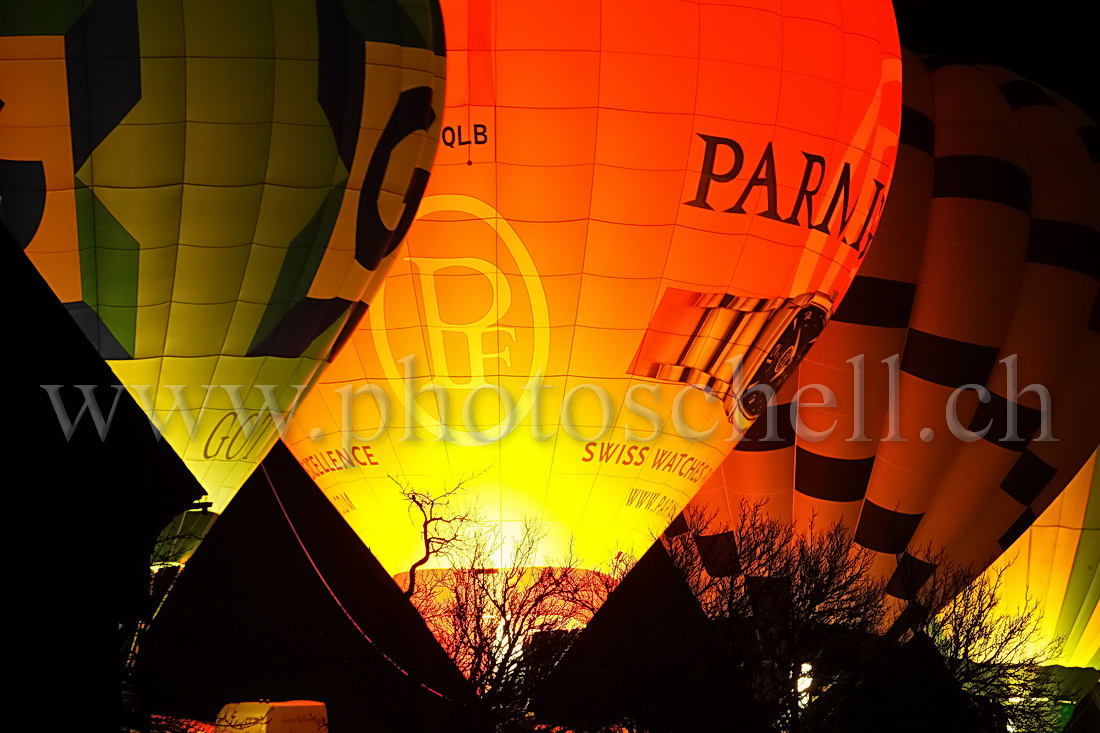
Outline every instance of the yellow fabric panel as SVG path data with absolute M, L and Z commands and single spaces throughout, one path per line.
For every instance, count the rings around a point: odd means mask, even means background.
M 160 344 L 161 350 L 168 355 L 185 356 L 193 353 L 212 354 L 222 353 L 227 340 L 227 329 L 236 307 L 236 302 L 200 304 L 178 301 L 171 303 L 168 337 Z
M 1086 520 L 1086 510 L 1095 484 L 1097 458 L 1095 454 L 1036 521 L 998 560 L 986 573 L 991 575 L 1003 570 L 999 611 L 1003 613 L 1017 613 L 1027 598 L 1037 602 L 1042 615 L 1040 643 L 1045 644 L 1057 638 L 1059 624 Z M 1053 663 L 1071 666 L 1089 666 L 1100 648 L 1100 613 L 1094 609 L 1068 609 L 1086 628 L 1078 643 L 1064 648 L 1061 657 Z
M 138 0 L 138 22 L 143 54 L 148 60 L 157 59 L 170 59 L 181 62 L 188 52 L 186 34 L 180 31 L 185 28 L 185 18 L 192 19 L 199 6 L 192 3 L 163 3 L 156 0 Z M 181 95 L 175 103 L 183 106 L 185 98 Z M 177 119 L 185 119 L 182 114 Z
M 287 22 L 304 22 L 309 32 L 302 34 L 303 38 L 312 39 L 317 37 L 310 25 L 315 26 L 315 15 L 302 12 L 308 4 L 299 2 L 273 2 L 269 0 L 243 0 L 227 6 L 214 0 L 191 1 L 185 9 L 189 32 L 184 36 L 187 55 L 195 58 L 214 57 L 252 59 L 280 56 L 285 52 L 280 41 L 296 34 L 274 34 L 281 16 L 288 15 Z M 303 48 L 295 49 L 312 59 L 316 53 L 316 46 L 311 44 Z M 190 33 L 191 26 L 201 31 Z
M 213 58 L 189 56 L 186 63 L 187 105 L 188 122 L 213 122 L 233 124 L 270 122 L 274 91 L 274 60 L 269 58 L 222 58 L 233 51 L 232 45 Z
M 182 242 L 177 248 L 177 277 L 180 282 L 173 293 L 174 304 L 189 306 L 233 304 L 236 300 L 236 294 L 252 249 L 248 242 L 231 245 L 227 242 L 223 245 L 216 247 L 204 244 L 195 245 Z M 180 329 L 181 336 L 203 330 L 199 323 L 193 323 L 188 327 Z M 221 353 L 221 349 L 210 349 L 203 347 L 195 353 Z
M 184 178 L 185 165 L 184 146 L 189 126 L 183 122 L 152 124 L 128 124 L 124 121 L 117 134 L 111 134 L 93 151 L 89 159 L 77 174 L 82 183 L 96 188 L 125 189 L 178 185 Z M 115 217 L 126 224 L 126 208 L 120 208 Z
M 272 184 L 297 188 L 312 188 L 326 190 L 332 184 L 334 176 L 345 175 L 343 167 L 334 156 L 332 132 L 328 125 L 315 121 L 311 125 L 274 123 L 270 129 L 270 143 L 263 152 L 264 167 L 260 179 Z M 323 151 L 323 155 L 311 156 L 287 154 L 290 151 Z
M 272 298 L 272 285 L 269 274 L 282 266 L 286 248 L 282 246 L 264 244 L 257 241 L 247 248 L 248 259 L 242 272 L 237 299 L 241 307 L 250 305 L 263 306 Z M 237 318 L 242 320 L 241 326 L 242 334 L 239 342 L 243 342 L 250 328 L 254 333 L 259 320 L 241 318 L 242 314 L 238 313 Z M 268 187 L 265 191 L 264 206 L 278 197 L 272 195 L 276 189 Z
M 257 211 L 258 219 L 254 221 L 255 232 L 249 236 L 259 244 L 284 250 L 289 241 L 312 217 L 325 200 L 329 192 L 328 188 L 299 188 L 280 185 L 264 185 L 260 191 Z M 269 288 L 273 283 L 273 277 L 269 277 L 264 284 Z M 261 283 L 250 284 L 252 288 Z
M 300 95 L 315 93 L 317 82 L 317 65 L 309 53 L 274 59 L 274 73 L 272 105 L 270 115 L 271 119 L 281 124 L 303 126 L 315 126 L 326 122 L 319 118 L 314 105 L 300 104 Z
M 258 122 L 239 122 L 232 124 L 190 121 L 186 123 L 187 154 L 184 167 L 184 183 L 207 187 L 239 187 L 255 185 L 265 181 L 269 151 L 273 157 L 278 157 L 277 143 L 287 144 L 274 131 L 270 119 Z M 207 155 L 196 155 L 191 151 L 205 151 Z M 250 226 L 255 223 L 242 216 Z M 255 209 L 242 209 L 242 214 Z M 264 116 L 270 115 L 265 109 Z
M 1071 650 L 1067 650 L 1063 657 L 1065 666 L 1082 667 L 1090 666 L 1095 667 L 1100 666 L 1100 628 L 1100 607 L 1095 607 L 1091 611 L 1084 631 L 1077 647 Z
M 214 186 L 198 183 L 185 183 L 183 189 L 182 215 L 179 242 L 184 244 L 217 249 L 251 244 L 256 227 L 255 214 L 263 197 L 264 189 L 262 183 L 233 187 Z M 294 210 L 276 215 L 276 221 L 282 224 L 289 224 L 294 214 Z M 284 228 L 283 235 L 287 242 L 293 237 L 297 229 Z M 302 211 L 298 217 L 303 224 L 309 215 Z
M 1044 632 L 1052 639 L 1057 633 L 1058 613 L 1053 611 L 1062 607 L 1076 556 L 1090 495 L 1096 459 L 1088 461 L 1051 506 L 1036 521 L 1034 528 L 1038 531 L 1031 543 L 1037 549 L 1041 547 L 1049 556 L 1032 559 L 1029 567 L 1050 573 L 1048 584 L 1044 592 L 1042 584 L 1037 586 L 1036 592 L 1042 593 L 1044 604 L 1050 609 L 1044 613 Z
M 313 40 L 316 36 L 317 17 L 315 3 L 302 3 L 295 0 L 270 0 L 274 12 L 272 18 L 272 37 L 275 41 L 275 56 L 277 60 L 313 58 L 317 51 L 316 45 Z M 215 17 L 224 10 L 215 3 L 212 6 Z M 283 119 L 280 115 L 276 115 L 276 119 Z
M 95 194 L 108 210 L 125 224 L 126 230 L 138 241 L 144 258 L 144 252 L 153 249 L 176 246 L 180 238 L 182 205 L 185 187 L 181 184 L 146 188 L 133 188 L 124 186 L 119 188 L 95 187 Z M 146 283 L 139 278 L 139 301 L 145 299 L 142 293 L 145 287 L 159 289 L 175 287 L 173 282 Z M 148 298 L 155 301 L 157 296 L 151 294 Z
M 262 359 L 224 356 L 211 356 L 202 358 L 178 358 L 172 357 L 111 361 L 111 366 L 143 409 L 153 409 L 163 429 L 162 433 L 207 490 L 215 512 L 222 511 L 240 484 L 260 461 L 277 437 L 276 427 L 265 419 L 251 436 L 241 428 L 231 397 L 223 386 L 242 385 L 240 392 L 242 410 L 251 418 L 258 412 L 266 416 L 264 394 L 252 385 L 279 385 L 273 393 L 279 411 L 286 413 L 297 394 L 292 385 L 308 383 L 318 364 L 313 360 L 267 357 Z M 177 402 L 170 385 L 186 385 L 184 396 L 195 418 L 193 436 L 180 413 L 169 416 Z M 203 385 L 215 385 L 208 393 Z

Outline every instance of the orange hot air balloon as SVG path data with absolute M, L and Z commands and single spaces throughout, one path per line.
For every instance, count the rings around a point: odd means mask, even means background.
M 513 537 L 524 518 L 538 519 L 545 534 L 538 555 L 550 563 L 572 547 L 583 568 L 598 569 L 618 552 L 639 555 L 679 512 L 804 356 L 850 283 L 873 237 L 892 174 L 900 112 L 900 63 L 891 6 L 881 1 L 732 3 L 616 0 L 555 2 L 456 0 L 443 3 L 449 69 L 441 148 L 403 260 L 397 263 L 362 324 L 312 395 L 301 404 L 286 443 L 391 574 L 403 573 L 424 552 L 419 527 L 391 477 L 431 493 L 463 483 L 484 517 Z
M 741 501 L 767 501 L 767 514 L 783 521 L 805 520 L 813 515 L 826 524 L 841 520 L 853 528 L 858 521 L 870 469 L 874 464 L 889 406 L 891 365 L 885 360 L 902 353 L 923 253 L 933 175 L 932 89 L 919 59 L 903 50 L 904 94 L 901 135 L 896 169 L 905 174 L 896 176 L 876 236 L 876 242 L 840 307 L 791 382 L 777 396 L 765 417 L 757 421 L 699 492 L 694 502 L 695 508 L 709 507 L 719 522 L 736 523 Z M 796 432 L 791 409 L 794 403 L 803 428 Z M 814 385 L 824 385 L 836 401 L 828 400 Z M 861 379 L 853 378 L 858 367 Z
M 800 394 L 791 392 L 775 409 L 775 440 L 764 440 L 768 426 L 759 421 L 696 497 L 730 518 L 741 498 L 771 497 L 769 513 L 795 522 L 841 520 L 856 530 L 856 541 L 878 553 L 877 568 L 898 598 L 910 598 L 935 569 L 927 559 L 942 552 L 949 562 L 981 571 L 1010 545 L 1069 482 L 1100 441 L 1093 414 L 1100 397 L 1094 374 L 1100 339 L 1095 315 L 1100 264 L 1100 189 L 1083 140 L 1092 134 L 1081 115 L 1050 92 L 997 68 L 946 65 L 905 56 L 905 95 L 898 178 L 872 251 L 840 309 L 799 371 Z M 764 452 L 775 470 L 743 482 Z M 824 385 L 835 398 L 834 404 L 803 404 L 819 397 L 812 385 Z M 786 403 L 796 401 L 797 431 Z M 897 370 L 895 394 L 889 377 Z

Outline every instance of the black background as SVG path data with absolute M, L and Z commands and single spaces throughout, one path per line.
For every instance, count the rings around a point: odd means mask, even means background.
M 1100 114 L 1100 102 L 1097 98 L 1097 78 L 1100 71 L 1097 55 L 1100 44 L 1100 27 L 1092 14 L 1085 11 L 1096 6 L 1086 0 L 1035 0 L 1031 2 L 978 0 L 894 0 L 902 45 L 919 54 L 948 54 L 962 62 L 991 64 L 1005 67 L 1066 97 L 1097 119 Z

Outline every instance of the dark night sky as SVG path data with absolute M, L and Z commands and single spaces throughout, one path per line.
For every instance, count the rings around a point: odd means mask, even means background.
M 1050 88 L 1068 98 L 1096 119 L 1100 114 L 1097 84 L 1100 68 L 1096 55 L 1099 48 L 1097 24 L 1085 12 L 1092 4 L 1086 0 L 1003 0 L 894 0 L 902 44 L 918 53 L 947 53 L 963 62 L 999 65 Z

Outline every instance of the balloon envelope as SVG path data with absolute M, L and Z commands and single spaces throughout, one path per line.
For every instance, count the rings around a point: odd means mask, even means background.
M 316 376 L 357 321 L 390 261 L 419 199 L 432 161 L 442 102 L 443 50 L 438 11 L 431 2 L 330 0 L 153 3 L 131 0 L 99 0 L 91 4 L 49 1 L 6 10 L 0 24 L 0 179 L 4 223 L 120 378 L 202 484 L 219 512 L 277 437 L 278 420 Z
M 1094 415 L 1100 396 L 1094 373 L 1100 350 L 1100 329 L 1095 316 L 1100 276 L 1100 188 L 1086 143 L 1096 132 L 1065 100 L 1002 69 L 956 65 L 905 55 L 905 107 L 896 181 L 872 248 L 846 299 L 799 370 L 799 393 L 781 393 L 770 410 L 773 440 L 761 419 L 738 445 L 694 500 L 734 522 L 739 501 L 767 499 L 768 513 L 800 524 L 841 521 L 855 530 L 855 541 L 876 553 L 875 571 L 886 579 L 899 608 L 917 593 L 941 561 L 979 573 L 1012 545 L 1080 470 L 1100 440 Z M 822 387 L 835 399 L 821 399 Z
M 892 169 L 899 116 L 900 68 L 891 8 L 886 2 L 815 3 L 555 2 L 444 1 L 450 79 L 439 155 L 403 259 L 320 386 L 299 408 L 287 442 L 299 460 L 389 571 L 398 575 L 423 553 L 420 531 L 397 482 L 432 494 L 464 482 L 467 499 L 510 538 L 527 518 L 542 522 L 541 558 L 561 560 L 571 547 L 584 568 L 598 569 L 618 552 L 639 556 L 684 505 L 759 412 L 763 388 L 779 388 L 808 349 L 846 289 L 873 235 Z
M 1074 667 L 1100 667 L 1100 492 L 1098 488 L 1097 457 L 1095 453 L 1068 486 L 987 572 L 992 574 L 1003 568 L 999 611 L 1010 614 L 1018 611 L 1027 600 L 1037 603 L 1042 616 L 1041 637 L 1035 641 L 1042 646 L 1058 639 L 1064 641 L 1061 656 L 1050 663 Z

